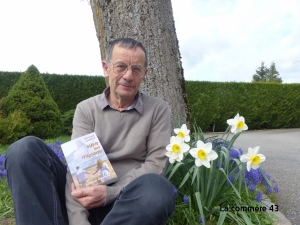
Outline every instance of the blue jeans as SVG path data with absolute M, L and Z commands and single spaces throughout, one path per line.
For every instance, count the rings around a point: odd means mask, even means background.
M 9 147 L 6 155 L 5 166 L 7 173 L 8 184 L 11 191 L 14 207 L 15 217 L 17 225 L 64 225 L 68 224 L 67 213 L 65 203 L 65 198 L 66 168 L 56 155 L 43 141 L 36 137 L 28 136 L 16 142 Z M 175 210 L 175 200 L 173 194 L 173 186 L 167 179 L 162 176 L 155 174 L 146 174 L 139 177 L 123 188 L 117 200 L 113 203 L 104 207 L 100 207 L 89 210 L 90 215 L 89 220 L 92 225 L 142 225 L 160 225 L 165 223 Z

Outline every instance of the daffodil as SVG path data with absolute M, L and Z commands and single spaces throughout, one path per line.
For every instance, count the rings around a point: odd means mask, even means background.
M 236 134 L 237 133 L 243 130 L 247 130 L 248 128 L 249 127 L 245 124 L 245 120 L 243 116 L 239 116 L 239 112 L 233 119 L 228 119 L 227 122 L 231 127 L 231 132 Z
M 169 161 L 170 163 L 174 163 L 176 161 L 180 162 L 183 158 L 183 153 L 187 152 L 190 148 L 190 146 L 186 144 L 185 144 L 183 139 L 178 137 L 172 136 L 170 139 L 170 144 L 166 146 L 167 153 L 166 151 L 165 155 L 168 157 L 169 157 Z
M 217 153 L 213 150 L 212 149 L 212 143 L 208 142 L 209 143 L 203 143 L 202 141 L 198 140 L 197 143 L 197 148 L 193 148 L 190 150 L 190 154 L 195 158 L 195 163 L 198 167 L 203 165 L 208 168 L 210 168 L 210 161 L 214 160 L 218 157 Z
M 241 156 L 240 159 L 241 162 L 247 162 L 247 169 L 249 172 L 251 168 L 254 169 L 255 169 L 259 168 L 259 164 L 265 161 L 266 159 L 265 155 L 259 154 L 258 155 L 260 146 L 257 146 L 253 148 L 248 147 L 248 153 Z
M 183 139 L 184 139 L 185 142 L 189 142 L 190 140 L 190 135 L 189 137 L 190 130 L 188 130 L 186 124 L 184 124 L 180 127 L 182 128 L 175 128 L 174 131 L 177 135 L 177 137 L 179 137 Z

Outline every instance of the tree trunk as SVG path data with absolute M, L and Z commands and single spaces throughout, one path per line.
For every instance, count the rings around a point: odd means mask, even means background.
M 93 17 L 101 51 L 101 58 L 105 59 L 106 54 L 105 49 L 106 43 L 117 38 L 126 37 L 131 37 L 143 43 L 148 51 L 149 57 L 149 71 L 140 89 L 143 92 L 163 99 L 169 103 L 171 110 L 172 122 L 175 127 L 175 120 L 181 123 L 186 122 L 191 126 L 191 115 L 187 97 L 179 48 L 175 28 L 171 0 L 90 0 L 93 13 Z

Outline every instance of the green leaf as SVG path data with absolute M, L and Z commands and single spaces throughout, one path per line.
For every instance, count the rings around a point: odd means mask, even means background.
M 223 224 L 227 214 L 227 212 L 221 212 L 219 217 L 217 225 L 222 225 Z
M 263 177 L 270 187 L 274 187 L 273 186 L 268 177 L 266 176 L 265 171 L 259 168 Z
M 179 187 L 180 189 L 182 187 L 190 176 L 191 173 L 193 169 L 193 167 L 191 168 L 190 169 L 186 174 Z
M 245 174 L 243 165 L 239 160 L 234 158 L 233 160 L 235 161 L 239 169 L 238 184 L 239 191 L 240 193 L 242 188 L 243 182 L 245 179 Z M 248 194 L 248 189 L 246 188 L 247 196 Z
M 208 196 L 212 186 L 215 181 L 215 175 L 216 167 L 215 163 L 216 164 L 214 160 L 213 162 L 212 160 L 211 165 L 209 172 L 209 175 L 207 181 L 206 193 L 204 193 Z M 211 196 L 212 198 L 215 196 Z
M 226 174 L 223 168 L 218 169 L 223 172 L 227 179 L 227 180 L 231 185 L 231 186 L 238 197 L 241 198 L 241 196 L 239 192 L 232 183 Z
M 193 126 L 194 128 L 195 134 L 195 138 L 196 140 L 200 140 L 204 142 L 205 139 L 204 138 L 203 132 L 201 128 L 195 123 Z
M 202 205 L 200 195 L 201 197 L 200 192 L 196 192 L 195 194 L 198 207 L 203 223 L 204 224 L 206 224 L 206 219 L 204 214 Z
M 194 171 L 193 172 L 192 183 L 190 184 L 193 184 L 195 179 L 196 178 L 200 168 L 198 168 L 198 167 L 194 165 L 193 167 L 192 167 Z M 197 181 L 199 180 L 198 178 Z M 198 181 L 197 184 L 199 183 Z
M 233 145 L 233 144 L 242 132 L 239 132 L 235 134 L 230 141 L 229 146 L 228 144 L 228 149 L 230 149 Z
M 221 138 L 222 140 L 223 138 L 225 135 L 225 134 L 229 134 L 229 131 L 231 126 L 228 126 L 225 131 Z M 227 138 L 226 137 L 226 139 L 227 139 Z
M 247 225 L 253 225 L 253 224 L 250 219 L 247 215 L 246 212 L 240 212 L 240 213 L 242 216 Z
M 169 170 L 172 170 L 169 176 L 168 177 L 169 181 L 170 179 L 181 165 L 183 165 L 185 164 L 181 162 L 177 162 L 175 166 L 169 168 L 172 168 Z

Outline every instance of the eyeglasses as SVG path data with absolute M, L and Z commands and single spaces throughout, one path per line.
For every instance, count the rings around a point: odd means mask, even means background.
M 107 62 L 113 65 L 113 70 L 116 74 L 120 75 L 124 75 L 128 70 L 129 68 L 129 66 L 123 62 L 115 62 L 117 63 Z M 132 66 L 131 69 L 133 77 L 138 78 L 143 78 L 145 76 L 146 68 L 141 66 Z

